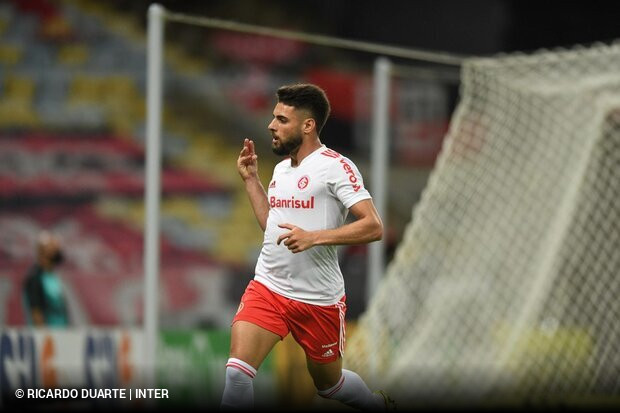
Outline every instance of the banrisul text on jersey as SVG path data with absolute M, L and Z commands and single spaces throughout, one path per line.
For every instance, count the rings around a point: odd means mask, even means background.
M 314 196 L 311 196 L 310 199 L 302 200 L 304 199 L 297 199 L 293 196 L 287 199 L 278 198 L 274 196 L 270 196 L 270 208 L 282 208 L 305 209 L 314 209 Z

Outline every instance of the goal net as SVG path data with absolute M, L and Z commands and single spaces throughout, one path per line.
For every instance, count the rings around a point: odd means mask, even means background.
M 466 60 L 462 69 L 461 99 L 435 168 L 398 249 L 375 296 L 348 343 L 346 363 L 376 386 L 386 388 L 407 405 L 432 401 L 448 403 L 502 401 L 527 402 L 580 401 L 620 394 L 620 75 L 620 44 L 615 44 Z

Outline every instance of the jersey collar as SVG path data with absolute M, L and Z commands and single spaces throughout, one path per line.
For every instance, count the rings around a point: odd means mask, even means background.
M 292 160 L 290 160 L 289 165 L 289 167 L 295 169 L 300 167 L 305 162 L 309 159 L 313 157 L 318 153 L 328 148 L 324 145 L 326 144 L 321 144 L 321 146 L 314 151 L 309 154 L 295 167 L 292 166 Z

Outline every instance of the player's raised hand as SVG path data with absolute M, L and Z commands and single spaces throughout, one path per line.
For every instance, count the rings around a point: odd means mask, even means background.
M 277 246 L 284 240 L 284 244 L 292 253 L 297 253 L 308 249 L 314 246 L 316 238 L 313 232 L 306 231 L 296 226 L 286 223 L 284 224 L 279 224 L 278 227 L 289 229 L 289 231 L 279 236 L 277 240 Z
M 242 150 L 241 150 L 237 161 L 237 165 L 238 171 L 243 180 L 257 177 L 258 170 L 257 163 L 257 156 L 255 152 L 254 143 L 252 140 L 246 138 L 244 141 L 244 145 Z

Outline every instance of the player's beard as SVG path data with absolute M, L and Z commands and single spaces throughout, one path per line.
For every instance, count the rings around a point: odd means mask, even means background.
M 276 143 L 272 143 L 272 150 L 276 155 L 281 156 L 287 156 L 296 151 L 301 146 L 302 142 L 302 133 L 289 137 L 288 140 L 278 139 L 279 145 L 276 147 Z

